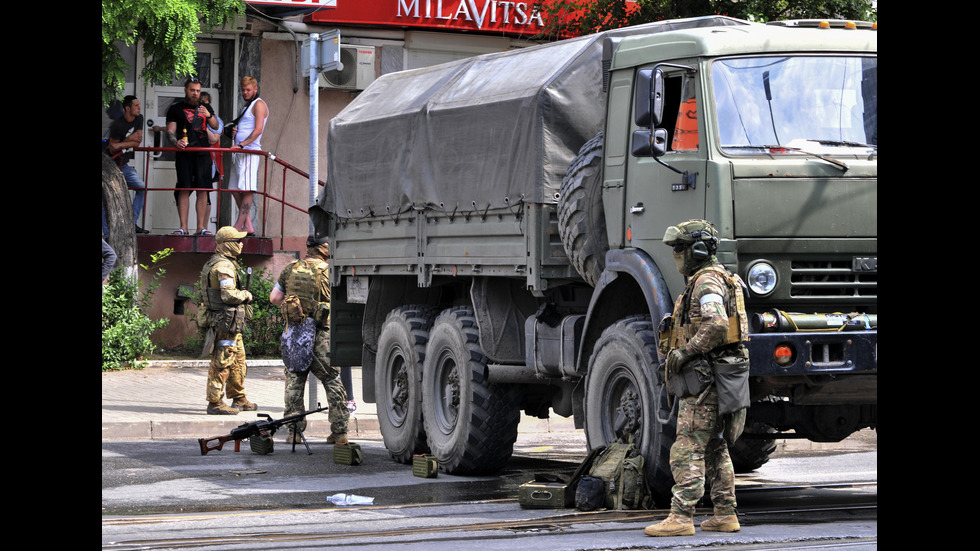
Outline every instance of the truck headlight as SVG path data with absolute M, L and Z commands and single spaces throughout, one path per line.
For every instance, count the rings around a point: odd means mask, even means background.
M 748 271 L 747 283 L 753 294 L 760 296 L 768 295 L 775 289 L 777 282 L 776 270 L 769 264 L 765 262 L 759 262 L 752 265 Z

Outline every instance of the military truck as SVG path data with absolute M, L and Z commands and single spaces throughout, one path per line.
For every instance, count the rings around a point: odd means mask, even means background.
M 802 22 L 762 26 L 721 16 L 650 24 L 382 76 L 331 121 L 328 138 L 328 185 L 311 212 L 317 232 L 331 237 L 332 359 L 336 365 L 362 365 L 364 400 L 376 402 L 383 440 L 393 459 L 408 463 L 416 453 L 432 451 L 446 473 L 482 473 L 500 468 L 511 455 L 521 412 L 533 417 L 572 416 L 592 448 L 631 432 L 645 455 L 653 491 L 666 497 L 672 483 L 667 460 L 677 418 L 657 374 L 656 327 L 685 285 L 662 238 L 666 227 L 694 217 L 712 220 L 722 236 L 716 257 L 748 283 L 752 401 L 746 433 L 731 450 L 737 467 L 744 471 L 765 463 L 778 435 L 837 442 L 859 429 L 876 426 L 877 368 L 877 102 L 876 27 Z

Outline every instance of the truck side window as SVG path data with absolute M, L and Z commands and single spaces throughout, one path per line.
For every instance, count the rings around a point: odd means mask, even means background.
M 696 151 L 698 147 L 698 129 L 697 106 L 694 82 L 689 78 L 684 78 L 683 82 L 673 135 L 671 142 L 671 150 L 678 151 Z
M 698 136 L 697 113 L 695 86 L 693 79 L 678 74 L 674 76 L 666 75 L 664 81 L 664 103 L 663 120 L 660 127 L 668 130 L 669 151 L 696 151 L 698 147 Z

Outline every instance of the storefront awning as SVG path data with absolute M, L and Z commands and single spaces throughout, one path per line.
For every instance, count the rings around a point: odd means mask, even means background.
M 244 0 L 249 9 L 246 11 L 246 15 L 251 11 L 256 11 L 263 15 L 269 16 L 273 16 L 278 18 L 296 15 L 307 15 L 336 8 L 338 0 Z

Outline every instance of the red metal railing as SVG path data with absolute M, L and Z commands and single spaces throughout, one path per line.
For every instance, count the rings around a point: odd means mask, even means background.
M 136 147 L 134 151 L 145 152 L 148 161 L 144 163 L 143 180 L 147 192 L 172 191 L 204 191 L 217 192 L 217 201 L 215 207 L 220 217 L 222 198 L 225 193 L 244 193 L 240 190 L 220 187 L 219 189 L 207 188 L 151 187 L 147 184 L 151 164 L 149 154 L 156 152 L 209 152 L 219 173 L 219 182 L 224 181 L 224 153 L 228 153 L 257 155 L 263 157 L 262 189 L 252 192 L 262 197 L 262 215 L 260 236 L 266 237 L 269 202 L 279 204 L 280 214 L 279 229 L 280 241 L 279 248 L 283 249 L 283 239 L 285 235 L 285 224 L 287 212 L 308 217 L 308 207 L 299 206 L 286 201 L 287 175 L 291 172 L 302 177 L 308 186 L 309 174 L 265 151 L 261 151 L 213 147 L 204 148 L 194 147 L 179 149 L 172 147 Z M 270 160 L 281 168 L 281 196 L 273 196 L 269 190 Z M 141 226 L 145 227 L 146 205 L 144 200 L 143 213 L 140 214 Z M 324 187 L 325 183 L 321 179 L 318 183 L 318 188 Z

